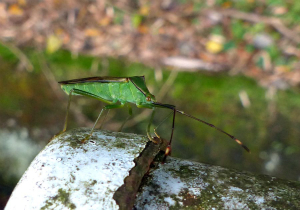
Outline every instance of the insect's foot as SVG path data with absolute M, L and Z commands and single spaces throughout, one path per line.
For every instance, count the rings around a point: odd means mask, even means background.
M 60 132 L 54 135 L 48 142 L 50 142 L 54 139 L 66 131 L 60 131 Z
M 156 144 L 162 143 L 161 142 L 162 140 L 161 139 L 157 137 L 153 137 L 152 139 L 151 137 L 151 141 Z
M 82 145 L 83 144 L 87 141 L 86 137 L 85 139 L 81 140 Z
M 87 135 L 83 140 L 82 138 L 81 143 L 84 144 L 90 137 L 90 135 Z
M 172 146 L 168 145 L 165 151 L 165 153 L 164 157 L 162 161 L 162 164 L 164 164 L 166 160 L 167 156 L 171 155 L 171 147 Z
M 162 160 L 161 164 L 164 164 L 166 160 L 167 156 L 165 154 Z
M 49 143 L 50 142 L 55 138 L 56 138 L 57 135 L 55 135 L 47 142 Z

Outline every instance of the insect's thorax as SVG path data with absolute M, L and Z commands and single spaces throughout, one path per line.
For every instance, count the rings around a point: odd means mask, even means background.
M 104 83 L 100 83 L 94 82 L 96 83 L 86 83 L 68 84 L 62 85 L 62 88 L 68 95 L 72 89 L 75 89 L 81 91 L 81 93 L 79 93 L 75 91 L 73 95 L 83 95 L 90 96 L 97 99 L 102 100 L 100 99 L 114 103 L 119 102 L 124 103 L 128 103 L 141 104 L 148 103 L 143 93 L 138 89 L 130 82 L 123 83 L 117 82 Z

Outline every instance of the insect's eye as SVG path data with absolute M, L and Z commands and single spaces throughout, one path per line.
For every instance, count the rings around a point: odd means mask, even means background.
M 151 101 L 151 99 L 149 96 L 147 97 L 146 98 L 147 101 Z

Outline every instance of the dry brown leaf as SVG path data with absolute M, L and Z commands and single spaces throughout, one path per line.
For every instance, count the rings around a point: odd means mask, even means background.
M 8 12 L 12 15 L 19 16 L 23 15 L 24 12 L 23 9 L 18 6 L 20 5 L 14 4 L 13 4 L 9 7 Z
M 100 35 L 100 33 L 98 29 L 94 28 L 89 28 L 84 31 L 85 36 L 90 37 L 95 37 Z

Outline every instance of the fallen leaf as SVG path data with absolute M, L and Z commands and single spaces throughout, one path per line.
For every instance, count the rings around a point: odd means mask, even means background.
M 102 26 L 106 26 L 110 24 L 111 20 L 111 18 L 107 16 L 103 18 L 99 21 L 100 26 L 101 25 Z
M 147 34 L 149 30 L 147 26 L 143 25 L 140 25 L 138 28 L 139 33 L 143 34 Z
M 8 12 L 12 15 L 19 16 L 23 15 L 24 12 L 23 9 L 21 9 L 17 4 L 13 4 L 9 7 Z
M 96 28 L 89 28 L 84 31 L 85 35 L 85 36 L 90 37 L 95 37 L 100 35 L 99 29 L 98 31 Z
M 138 14 L 134 14 L 132 17 L 132 22 L 134 27 L 137 28 L 138 28 L 138 27 L 142 22 L 143 17 L 142 16 Z
M 139 14 L 144 15 L 142 16 L 147 16 L 149 13 L 149 6 L 144 6 L 146 5 L 142 6 L 139 10 Z
M 47 44 L 46 49 L 47 53 L 51 54 L 58 50 L 61 47 L 62 43 L 61 39 L 58 36 L 54 35 L 50 35 L 47 39 Z
M 222 52 L 223 46 L 223 45 L 219 43 L 212 41 L 208 41 L 206 44 L 206 50 L 211 53 L 215 54 L 220 52 L 221 50 Z
M 18 0 L 18 4 L 22 6 L 25 6 L 27 4 L 26 0 Z

